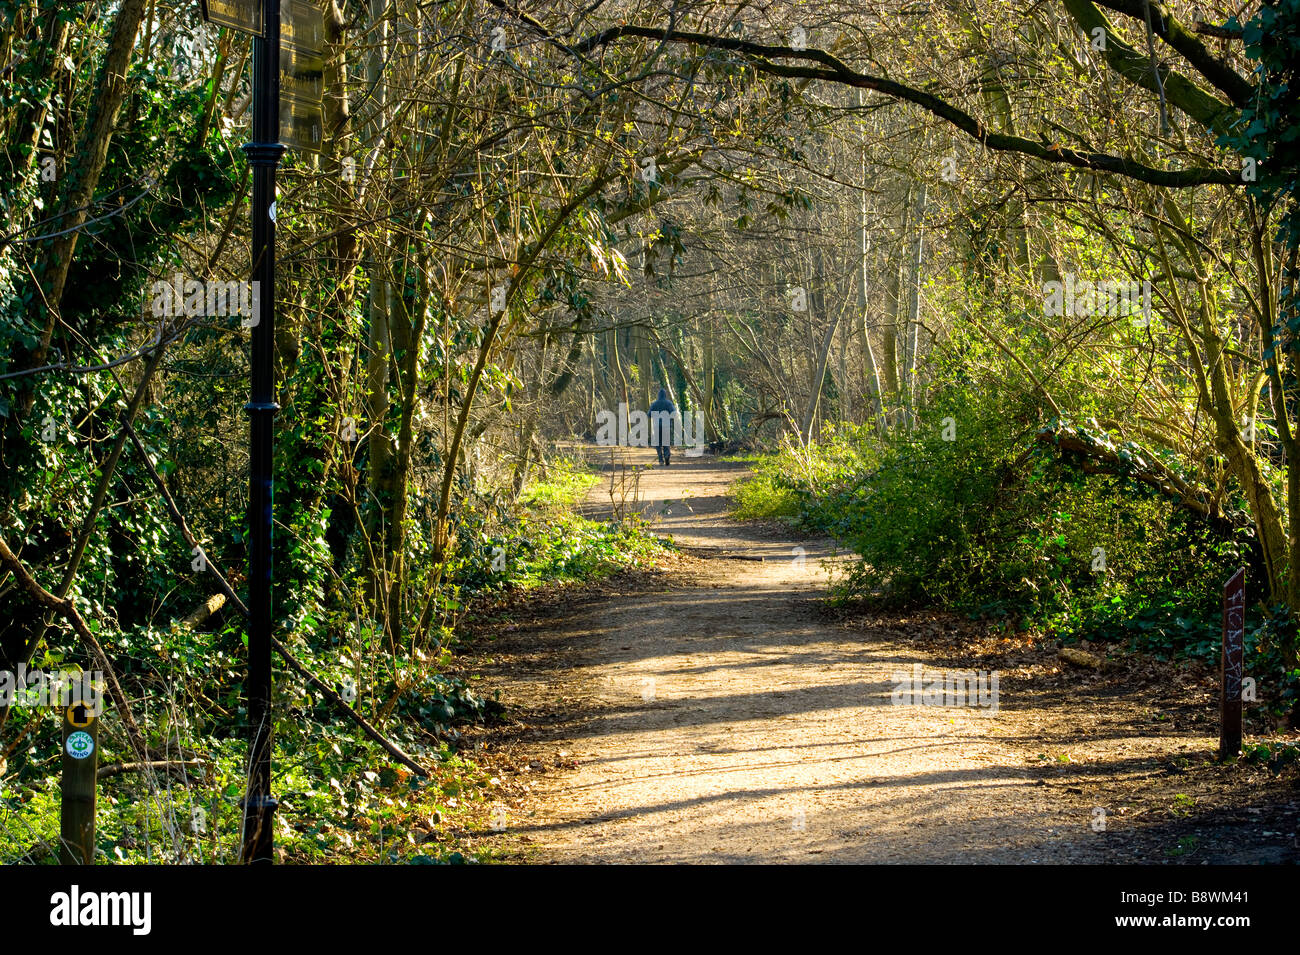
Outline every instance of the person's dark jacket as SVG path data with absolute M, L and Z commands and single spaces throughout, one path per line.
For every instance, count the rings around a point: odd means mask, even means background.
M 668 397 L 665 389 L 660 389 L 656 400 L 650 406 L 651 446 L 672 446 L 672 424 L 676 411 L 675 406 Z

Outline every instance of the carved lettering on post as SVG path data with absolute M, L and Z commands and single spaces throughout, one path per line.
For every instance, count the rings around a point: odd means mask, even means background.
M 1224 626 L 1221 671 L 1221 730 L 1219 752 L 1220 758 L 1235 758 L 1240 754 L 1243 732 L 1243 713 L 1242 690 L 1245 598 L 1244 587 L 1245 568 L 1238 570 L 1224 586 Z

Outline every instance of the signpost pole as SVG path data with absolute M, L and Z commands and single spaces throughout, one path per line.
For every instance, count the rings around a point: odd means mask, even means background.
M 272 724 L 271 719 L 272 521 L 273 422 L 276 411 L 274 373 L 276 169 L 284 149 L 279 140 L 280 0 L 262 0 L 263 35 L 253 37 L 253 140 L 244 147 L 250 161 L 253 185 L 252 216 L 252 254 L 255 310 L 251 332 L 251 391 L 247 408 L 250 421 L 248 678 L 245 690 L 250 730 L 248 790 L 243 804 L 242 862 L 249 864 L 269 864 L 272 860 L 272 824 L 277 803 L 271 795 Z
M 61 817 L 59 859 L 61 865 L 93 865 L 95 846 L 95 812 L 98 753 L 98 720 L 80 703 L 65 709 L 62 722 L 63 745 L 61 791 Z
M 250 443 L 248 533 L 249 560 L 248 671 L 245 689 L 250 738 L 247 793 L 243 801 L 242 862 L 264 864 L 272 862 L 274 813 L 278 804 L 271 794 L 272 719 L 271 708 L 272 679 L 271 660 L 273 569 L 273 428 L 276 411 L 274 369 L 276 270 L 276 174 L 286 141 L 296 148 L 320 152 L 323 138 L 322 112 L 324 20 L 316 0 L 201 0 L 203 19 L 253 36 L 253 140 L 244 146 L 252 172 L 252 297 L 249 417 Z M 281 123 L 282 76 L 288 100 L 288 123 Z
M 1243 670 L 1244 616 L 1245 603 L 1244 582 L 1245 568 L 1240 568 L 1225 585 L 1223 599 L 1224 623 L 1221 670 L 1221 728 L 1219 754 L 1220 759 L 1235 759 L 1240 753 L 1243 737 L 1243 709 L 1242 692 Z

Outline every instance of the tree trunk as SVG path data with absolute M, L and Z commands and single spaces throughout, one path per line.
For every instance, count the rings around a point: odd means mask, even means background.
M 927 193 L 927 183 L 923 180 L 919 183 L 915 211 L 915 239 L 910 257 L 909 298 L 906 343 L 906 392 L 904 398 L 910 426 L 914 424 L 915 385 L 917 357 L 919 346 L 922 270 L 924 254 L 925 216 Z
M 43 244 L 39 280 L 49 312 L 38 344 L 30 360 L 30 366 L 39 366 L 45 362 L 59 319 L 59 309 L 73 255 L 105 165 L 118 114 L 127 92 L 127 79 L 132 51 L 145 6 L 144 0 L 123 0 L 115 18 L 106 53 L 99 71 L 85 126 L 75 155 L 63 172 L 59 216 L 60 233 Z M 29 410 L 35 393 L 28 385 L 23 401 L 24 412 Z
M 857 271 L 857 287 L 858 303 L 857 320 L 862 352 L 867 369 L 869 386 L 878 431 L 883 435 L 885 426 L 885 413 L 880 369 L 874 351 L 867 322 L 868 298 L 869 257 L 871 248 L 867 192 L 866 153 L 865 148 L 862 153 L 862 170 L 863 186 L 860 200 L 859 255 L 859 267 Z M 858 90 L 859 107 L 863 102 L 863 92 Z
M 833 316 L 827 316 L 828 323 L 819 348 L 810 380 L 810 392 L 800 432 L 801 440 L 805 446 L 811 442 L 814 424 L 823 388 L 829 355 L 842 311 L 837 308 Z M 817 285 L 816 294 L 809 296 L 809 315 L 810 325 L 814 301 L 816 304 L 816 310 L 824 315 L 828 310 L 825 305 L 825 275 L 822 255 L 819 250 L 816 259 L 816 274 Z

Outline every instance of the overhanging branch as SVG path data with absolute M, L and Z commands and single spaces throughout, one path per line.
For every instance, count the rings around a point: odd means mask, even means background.
M 896 100 L 912 103 L 953 125 L 989 149 L 1028 155 L 1043 161 L 1114 174 L 1160 186 L 1182 188 L 1208 184 L 1242 186 L 1240 175 L 1230 171 L 1201 167 L 1179 170 L 1168 170 L 1149 166 L 1124 156 L 1078 150 L 1054 143 L 1043 143 L 1011 135 L 992 132 L 982 121 L 935 95 L 895 81 L 854 70 L 832 54 L 820 49 L 796 50 L 790 46 L 760 44 L 740 39 L 666 28 L 623 25 L 601 31 L 572 45 L 577 53 L 587 53 L 626 38 L 651 40 L 731 51 L 745 55 L 754 68 L 764 74 L 786 78 L 819 80 L 877 92 Z M 776 59 L 804 61 L 800 63 L 777 63 Z

